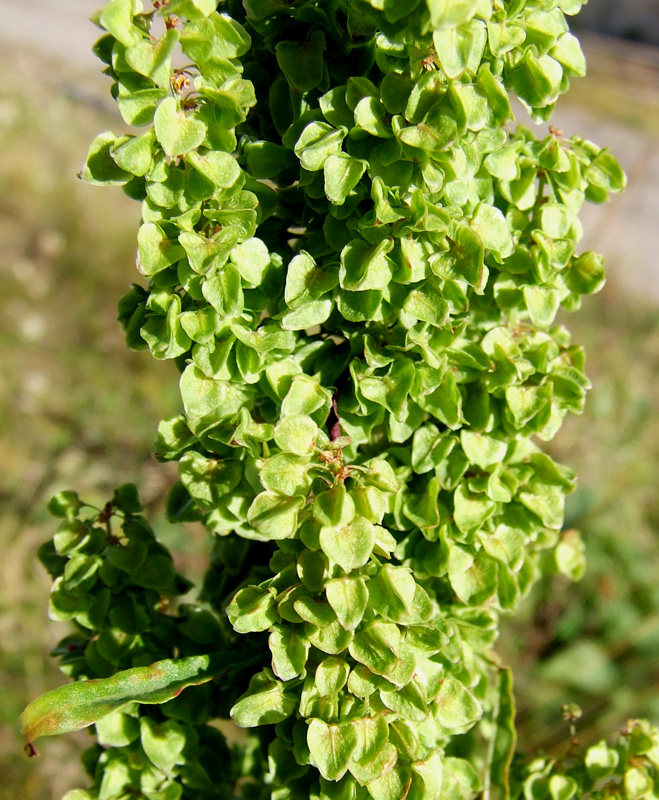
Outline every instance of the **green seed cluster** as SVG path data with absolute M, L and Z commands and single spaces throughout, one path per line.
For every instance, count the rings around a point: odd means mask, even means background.
M 261 665 L 246 689 L 234 680 L 231 716 L 240 727 L 257 728 L 260 771 L 243 796 L 277 800 L 468 800 L 492 784 L 506 797 L 514 740 L 510 677 L 493 652 L 500 612 L 512 610 L 537 578 L 542 551 L 551 550 L 556 569 L 576 578 L 584 568 L 578 533 L 561 534 L 564 496 L 574 488 L 574 475 L 542 453 L 534 439 L 551 440 L 568 412 L 580 413 L 588 385 L 582 351 L 554 319 L 560 307 L 571 310 L 605 282 L 601 257 L 577 249 L 582 230 L 576 214 L 585 200 L 600 202 L 624 187 L 624 175 L 609 152 L 553 129 L 540 141 L 523 125 L 513 131 L 510 95 L 516 95 L 536 121 L 546 120 L 571 77 L 585 74 L 584 57 L 565 20 L 582 6 L 581 0 L 162 0 L 146 12 L 139 0 L 113 0 L 95 19 L 106 33 L 96 46 L 126 124 L 147 128 L 142 134 L 102 133 L 92 144 L 82 177 L 93 184 L 120 185 L 143 206 L 137 261 L 147 286 L 134 286 L 119 305 L 128 344 L 177 363 L 184 413 L 161 423 L 155 455 L 179 462 L 179 480 L 168 502 L 171 521 L 199 520 L 219 538 L 204 590 L 211 608 L 226 612 L 235 632 L 261 642 Z M 134 577 L 149 573 L 159 545 L 129 538 L 104 562 Z M 203 643 L 209 653 L 241 640 L 214 619 L 222 634 Z M 111 672 L 124 666 L 100 653 Z M 144 587 L 174 595 L 170 584 Z M 91 580 L 80 563 L 80 585 Z M 158 625 L 177 624 L 159 613 Z
M 48 616 L 55 621 L 72 621 L 76 632 L 64 638 L 52 653 L 59 657 L 61 670 L 84 687 L 89 679 L 106 678 L 127 669 L 145 666 L 170 658 L 193 656 L 233 645 L 227 623 L 206 604 L 192 603 L 179 606 L 173 615 L 167 599 L 188 592 L 190 584 L 175 572 L 170 552 L 158 541 L 142 516 L 135 486 L 127 485 L 118 488 L 112 501 L 100 512 L 82 503 L 74 492 L 62 492 L 51 501 L 50 512 L 62 519 L 53 540 L 40 548 L 39 557 L 54 579 Z M 240 689 L 227 680 L 219 684 L 197 686 L 157 706 L 124 705 L 120 710 L 95 722 L 97 743 L 83 754 L 83 765 L 96 784 L 91 796 L 98 800 L 134 796 L 160 800 L 233 797 L 233 783 L 254 767 L 248 748 L 232 755 L 221 732 L 207 724 L 214 716 L 226 716 Z M 87 800 L 91 795 L 76 790 L 67 795 L 68 800 Z M 254 663 L 253 653 L 244 653 L 247 664 Z
M 659 784 L 659 728 L 645 721 L 633 720 L 618 734 L 616 741 L 612 744 L 602 741 L 588 748 L 584 754 L 557 760 L 545 757 L 536 758 L 527 766 L 523 782 L 517 788 L 518 794 L 528 800 L 558 800 L 587 797 L 593 800 L 638 800 L 656 797 Z

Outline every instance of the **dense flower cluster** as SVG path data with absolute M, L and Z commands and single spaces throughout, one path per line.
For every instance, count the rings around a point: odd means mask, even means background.
M 57 578 L 52 604 L 54 617 L 74 619 L 80 632 L 63 662 L 73 678 L 109 677 L 162 661 L 200 685 L 154 710 L 127 702 L 159 702 L 124 693 L 114 713 L 98 722 L 94 789 L 69 799 L 245 797 L 278 800 L 469 800 L 484 790 L 510 797 L 509 774 L 515 745 L 510 675 L 493 651 L 500 613 L 512 610 L 537 578 L 542 554 L 551 549 L 557 569 L 577 578 L 584 564 L 577 532 L 561 533 L 564 497 L 575 487 L 572 473 L 543 454 L 536 441 L 553 438 L 567 412 L 581 412 L 587 387 L 583 352 L 554 320 L 560 306 L 572 310 L 605 282 L 600 256 L 578 251 L 580 206 L 624 188 L 624 175 L 608 151 L 553 130 L 540 141 L 524 126 L 513 130 L 510 95 L 516 95 L 536 121 L 546 120 L 571 77 L 585 74 L 584 57 L 564 18 L 579 11 L 581 0 L 162 0 L 146 12 L 139 0 L 113 0 L 95 19 L 106 32 L 97 45 L 124 121 L 147 132 L 118 136 L 107 131 L 95 139 L 81 177 L 94 184 L 119 185 L 142 204 L 137 266 L 146 280 L 120 302 L 120 319 L 131 347 L 147 347 L 157 359 L 173 359 L 179 369 L 183 414 L 160 423 L 156 457 L 179 462 L 179 481 L 168 502 L 171 521 L 200 521 L 215 535 L 214 556 L 200 600 L 168 615 L 160 597 L 179 591 L 169 557 L 122 494 L 103 519 L 124 515 L 123 534 L 100 530 L 98 513 L 81 518 L 78 501 L 56 501 L 65 521 L 46 557 Z M 538 762 L 527 797 L 566 800 L 577 793 L 577 778 L 551 775 L 552 762 Z M 230 752 L 208 720 L 228 714 L 255 734 Z M 188 660 L 233 651 L 243 654 L 222 665 Z M 221 778 L 212 759 L 228 754 Z

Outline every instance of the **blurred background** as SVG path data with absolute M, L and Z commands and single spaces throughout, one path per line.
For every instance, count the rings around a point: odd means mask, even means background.
M 151 460 L 150 450 L 158 420 L 178 409 L 178 392 L 172 366 L 126 350 L 116 319 L 116 301 L 137 276 L 133 262 L 139 207 L 120 192 L 87 187 L 76 178 L 90 141 L 101 129 L 123 130 L 97 63 L 89 51 L 98 31 L 87 20 L 101 0 L 0 0 L 0 271 L 4 295 L 0 329 L 0 800 L 56 800 L 81 777 L 75 752 L 88 741 L 85 733 L 42 740 L 40 760 L 26 760 L 15 721 L 28 701 L 63 682 L 47 653 L 66 632 L 66 625 L 47 621 L 48 578 L 34 556 L 54 528 L 44 509 L 49 496 L 62 488 L 72 488 L 102 504 L 119 482 L 137 481 L 161 537 L 175 548 L 180 566 L 190 574 L 201 568 L 199 535 L 156 522 L 174 472 Z M 578 701 L 584 712 L 577 726 L 579 740 L 586 745 L 622 725 L 629 716 L 645 715 L 659 723 L 659 402 L 659 262 L 659 0 L 591 0 L 573 26 L 579 30 L 589 63 L 589 77 L 574 82 L 551 123 L 569 136 L 574 132 L 612 149 L 629 175 L 629 190 L 608 205 L 584 209 L 585 246 L 605 253 L 610 277 L 605 289 L 566 322 L 588 352 L 589 373 L 594 386 L 585 416 L 569 420 L 551 447 L 554 456 L 570 465 L 580 476 L 578 492 L 570 498 L 567 525 L 582 530 L 588 550 L 588 571 L 579 585 L 548 577 L 515 617 L 504 623 L 502 649 L 515 668 L 520 734 L 525 749 L 541 748 L 559 755 L 570 747 L 570 731 L 560 712 L 562 703 Z

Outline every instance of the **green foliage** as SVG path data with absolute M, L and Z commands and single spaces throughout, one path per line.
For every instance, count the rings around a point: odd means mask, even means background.
M 547 550 L 559 571 L 576 580 L 584 570 L 579 534 L 562 531 L 564 498 L 574 487 L 574 475 L 541 452 L 534 439 L 551 440 L 568 412 L 581 413 L 588 387 L 583 352 L 554 320 L 560 307 L 572 310 L 604 284 L 600 257 L 577 251 L 581 228 L 576 214 L 585 200 L 601 202 L 625 185 L 613 156 L 576 136 L 566 140 L 556 130 L 540 141 L 523 125 L 510 132 L 512 92 L 539 122 L 547 119 L 570 78 L 584 73 L 583 55 L 564 20 L 580 3 L 417 0 L 244 1 L 169 0 L 146 12 L 139 0 L 113 0 L 95 19 L 106 33 L 97 45 L 125 123 L 148 128 L 145 134 L 101 134 L 92 145 L 81 177 L 93 184 L 118 185 L 143 204 L 137 263 L 147 287 L 133 287 L 119 307 L 128 343 L 178 367 L 183 413 L 161 423 L 155 454 L 180 466 L 168 510 L 170 521 L 200 521 L 215 537 L 211 566 L 199 598 L 179 606 L 166 600 L 190 589 L 141 517 L 136 491 L 123 486 L 101 512 L 65 493 L 50 504 L 62 524 L 40 555 L 54 578 L 50 617 L 74 622 L 77 633 L 62 643 L 62 668 L 76 683 L 41 698 L 26 710 L 22 725 L 28 739 L 95 723 L 99 744 L 84 758 L 94 786 L 79 796 L 107 800 L 135 794 L 152 800 L 200 797 L 399 799 L 471 798 L 482 792 L 562 800 L 597 789 L 597 781 L 615 775 L 629 797 L 644 797 L 652 788 L 656 732 L 639 724 L 628 737 L 646 742 L 612 756 L 589 753 L 573 767 L 542 760 L 515 769 L 512 680 L 493 652 L 500 613 L 513 610 L 541 574 Z M 209 721 L 229 718 L 254 733 L 230 748 Z

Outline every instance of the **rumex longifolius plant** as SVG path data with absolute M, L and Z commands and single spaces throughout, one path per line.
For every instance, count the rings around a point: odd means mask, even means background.
M 96 47 L 129 134 L 102 133 L 92 144 L 81 177 L 94 185 L 118 185 L 143 205 L 136 263 L 142 278 L 118 304 L 128 345 L 173 362 L 180 375 L 182 413 L 160 424 L 154 455 L 180 467 L 166 510 L 172 523 L 201 522 L 213 537 L 208 572 L 191 602 L 173 602 L 191 589 L 145 521 L 135 487 L 124 485 L 101 511 L 64 492 L 50 506 L 62 522 L 40 556 L 55 579 L 49 614 L 75 626 L 56 652 L 73 683 L 37 699 L 20 718 L 26 741 L 94 724 L 97 743 L 83 756 L 93 787 L 68 793 L 68 800 L 243 798 L 282 800 L 459 800 L 484 797 L 564 800 L 599 790 L 645 797 L 656 775 L 658 731 L 638 722 L 613 746 L 602 743 L 568 764 L 539 759 L 524 767 L 515 764 L 513 678 L 494 650 L 500 616 L 513 610 L 544 569 L 555 569 L 577 579 L 583 571 L 583 546 L 576 531 L 561 532 L 564 498 L 575 487 L 574 475 L 543 453 L 539 443 L 553 438 L 567 413 L 581 413 L 587 388 L 583 352 L 554 320 L 560 307 L 573 311 L 605 282 L 601 256 L 579 250 L 579 208 L 624 188 L 625 177 L 610 152 L 550 128 L 544 139 L 514 123 L 510 96 L 517 96 L 535 122 L 546 122 L 572 77 L 584 75 L 585 59 L 565 20 L 582 6 L 581 0 L 164 0 L 113 0 L 94 19 L 104 33 Z M 214 721 L 230 718 L 248 733 L 228 743 Z

